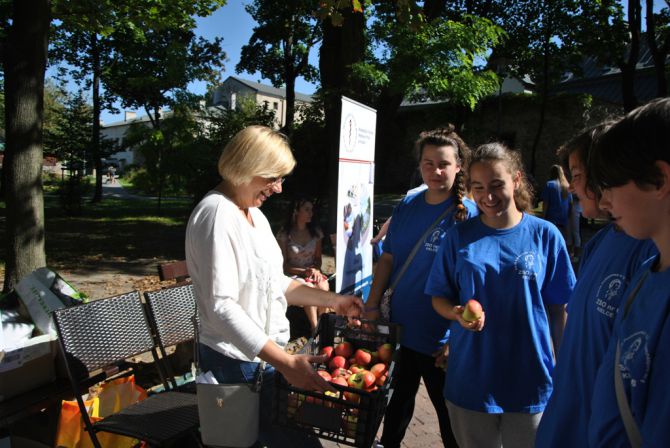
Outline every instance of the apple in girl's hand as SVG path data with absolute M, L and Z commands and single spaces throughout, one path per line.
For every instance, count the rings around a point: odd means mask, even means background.
M 320 356 L 326 356 L 330 359 L 331 358 L 333 354 L 333 350 L 334 350 L 332 346 L 326 346 L 322 348 L 319 353 Z
M 374 374 L 376 378 L 378 378 L 383 375 L 386 371 L 387 370 L 387 366 L 383 363 L 378 363 L 374 365 L 373 365 L 370 371 Z
M 378 347 L 377 352 L 379 360 L 384 363 L 388 365 L 391 361 L 393 352 L 393 347 L 390 343 L 386 343 Z
M 372 355 L 371 355 L 370 351 L 363 349 L 359 349 L 355 351 L 354 357 L 356 361 L 356 364 L 363 366 L 365 366 L 369 365 L 372 359 Z
M 464 310 L 462 316 L 463 320 L 470 322 L 474 322 L 482 317 L 483 311 L 481 304 L 477 300 L 471 299 L 464 305 Z
M 336 346 L 334 350 L 335 354 L 339 356 L 343 356 L 346 360 L 352 356 L 353 352 L 353 348 L 352 344 L 346 341 L 344 341 Z
M 328 365 L 330 370 L 334 370 L 338 368 L 346 368 L 347 364 L 347 362 L 345 358 L 341 356 L 334 356 L 330 361 Z

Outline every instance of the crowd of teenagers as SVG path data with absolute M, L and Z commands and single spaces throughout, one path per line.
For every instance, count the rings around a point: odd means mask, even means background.
M 310 366 L 321 357 L 286 354 L 282 349 L 289 337 L 287 305 L 301 306 L 311 321 L 328 308 L 347 316 L 389 320 L 403 326 L 392 393 L 385 416 L 381 444 L 386 448 L 399 447 L 412 419 L 419 383 L 423 380 L 437 417 L 444 447 L 670 447 L 670 401 L 667 396 L 670 373 L 670 98 L 655 100 L 621 117 L 585 130 L 560 148 L 542 218 L 531 213 L 533 195 L 518 152 L 494 141 L 471 150 L 450 126 L 421 133 L 415 145 L 423 187 L 408 193 L 393 211 L 365 305 L 359 298 L 331 293 L 320 270 L 322 233 L 312 222 L 314 202 L 302 199 L 293 203 L 286 224 L 275 238 L 260 207 L 267 198 L 282 191 L 283 177 L 292 171 L 296 163 L 283 135 L 256 125 L 239 132 L 223 150 L 218 166 L 223 181 L 199 203 L 188 222 L 186 242 L 187 263 L 195 286 L 201 318 L 200 352 L 202 367 L 212 371 L 220 382 L 251 382 L 259 373 L 269 380 L 277 369 L 296 387 L 323 391 L 333 389 Z M 576 275 L 566 243 L 565 204 L 578 203 L 584 218 L 609 220 L 583 247 Z M 316 438 L 272 426 L 263 412 L 258 446 L 318 446 Z M 464 318 L 464 305 L 473 298 L 484 310 L 475 320 Z M 262 405 L 270 408 L 272 381 L 264 381 Z

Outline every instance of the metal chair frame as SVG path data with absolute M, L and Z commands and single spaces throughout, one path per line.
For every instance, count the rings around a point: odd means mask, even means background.
M 95 423 L 91 422 L 86 409 L 79 384 L 82 377 L 91 376 L 100 370 L 114 374 L 127 366 L 126 359 L 150 351 L 159 373 L 163 377 L 158 365 L 155 346 L 139 294 L 133 292 L 94 301 L 86 304 L 54 311 L 53 316 L 69 379 L 83 418 L 86 429 L 95 447 L 102 447 L 95 433 L 104 431 L 136 438 L 147 442 L 153 446 L 159 446 L 166 442 L 175 440 L 193 433 L 199 426 L 196 395 L 172 391 L 152 395 L 140 402 L 130 406 Z

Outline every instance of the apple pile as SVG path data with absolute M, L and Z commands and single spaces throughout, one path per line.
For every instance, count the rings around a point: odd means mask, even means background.
M 356 389 L 361 389 L 368 392 L 372 392 L 385 383 L 388 375 L 388 367 L 392 358 L 393 346 L 387 343 L 379 346 L 375 352 L 364 348 L 355 349 L 349 341 L 342 341 L 334 347 L 330 346 L 323 347 L 319 353 L 328 357 L 324 365 L 316 372 L 329 382 Z M 344 391 L 344 398 L 348 401 L 359 403 L 360 395 L 355 393 Z

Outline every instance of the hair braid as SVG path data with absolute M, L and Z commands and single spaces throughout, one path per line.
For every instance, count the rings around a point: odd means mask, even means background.
M 456 210 L 454 216 L 457 221 L 465 221 L 468 217 L 468 211 L 464 204 L 463 205 L 463 200 L 467 192 L 466 188 L 465 175 L 464 170 L 460 170 L 456 175 L 453 188 L 454 189 L 455 197 Z

